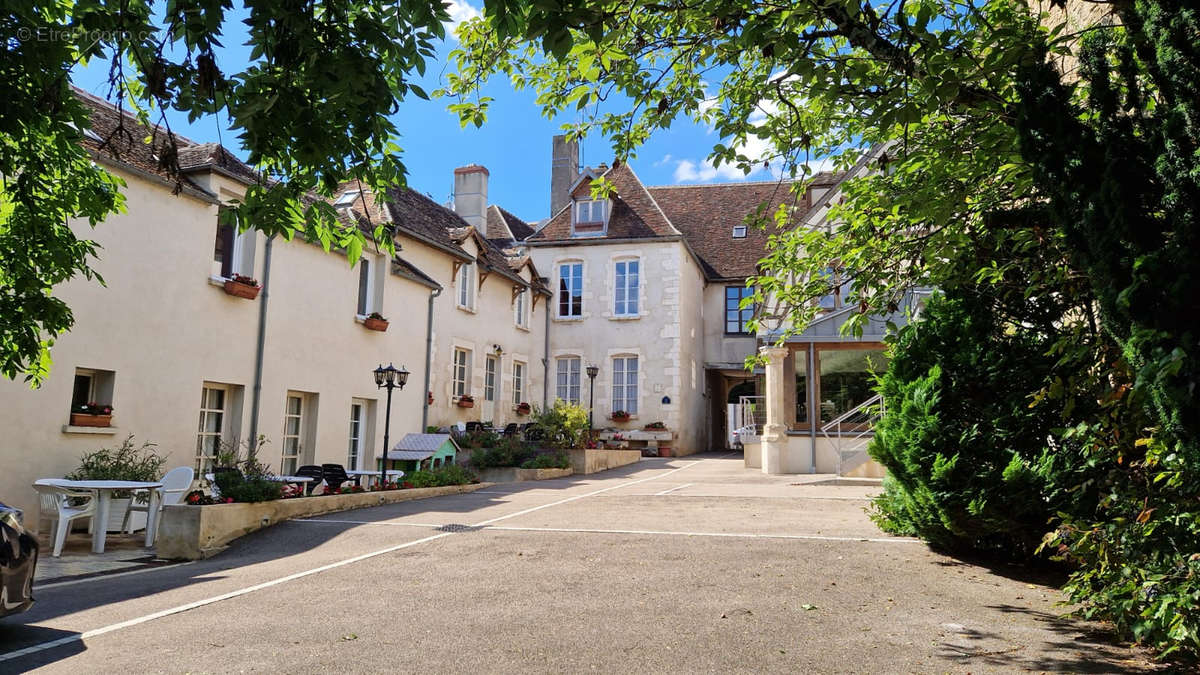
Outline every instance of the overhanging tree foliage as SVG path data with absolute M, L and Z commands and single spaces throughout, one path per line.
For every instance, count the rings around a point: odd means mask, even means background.
M 97 253 L 94 243 L 77 237 L 65 223 L 74 217 L 95 224 L 121 209 L 120 182 L 95 164 L 78 141 L 88 119 L 70 91 L 70 70 L 78 64 L 108 62 L 113 96 L 145 121 L 164 124 L 159 160 L 168 175 L 178 171 L 174 140 L 163 113 L 167 109 L 186 112 L 190 119 L 219 115 L 236 130 L 252 166 L 274 179 L 251 186 L 235 211 L 241 226 L 287 237 L 299 234 L 327 247 L 342 247 L 356 261 L 367 237 L 356 227 L 340 223 L 328 203 L 303 199 L 309 193 L 329 195 L 342 180 L 358 180 L 374 189 L 402 183 L 405 171 L 390 116 L 407 95 L 426 96 L 408 75 L 423 72 L 449 17 L 441 3 L 398 3 L 387 0 L 272 0 L 247 2 L 236 11 L 231 0 L 68 0 L 9 0 L 0 15 L 3 52 L 0 61 L 0 175 L 0 373 L 11 378 L 23 374 L 36 384 L 47 374 L 52 339 L 72 326 L 71 310 L 52 293 L 55 286 L 76 275 L 91 276 L 88 263 Z M 247 25 L 251 53 L 249 63 L 222 63 L 219 47 L 230 21 Z M 373 238 L 384 248 L 392 244 L 377 223 Z
M 1058 550 L 1081 565 L 1069 588 L 1093 615 L 1105 617 L 1164 651 L 1183 648 L 1200 653 L 1200 505 L 1200 406 L 1195 405 L 1200 366 L 1200 294 L 1196 294 L 1200 158 L 1200 17 L 1195 2 L 1131 0 L 1091 3 L 1050 2 L 1076 10 L 1107 6 L 1113 18 L 1071 34 L 1017 0 L 872 2 L 829 0 L 774 2 L 574 0 L 554 6 L 499 0 L 460 32 L 459 70 L 447 88 L 464 123 L 483 122 L 488 100 L 472 98 L 480 83 L 495 74 L 536 90 L 548 114 L 573 108 L 590 113 L 574 130 L 609 135 L 619 159 L 627 159 L 650 134 L 684 115 L 711 125 L 721 138 L 709 160 L 749 168 L 768 158 L 789 177 L 808 172 L 807 159 L 841 153 L 845 169 L 861 147 L 884 146 L 877 173 L 846 185 L 846 201 L 833 209 L 830 231 L 798 231 L 774 237 L 759 288 L 791 330 L 801 330 L 816 311 L 814 300 L 829 291 L 825 267 L 840 263 L 864 314 L 891 309 L 902 290 L 915 285 L 995 285 L 1020 256 L 1012 245 L 1050 234 L 1062 240 L 1064 260 L 1035 282 L 1040 292 L 1090 298 L 1100 328 L 1118 352 L 1097 348 L 1077 378 L 1044 383 L 1032 405 L 1092 404 L 1091 415 L 1059 433 L 1081 450 L 1046 491 L 1101 490 L 1100 510 L 1095 520 L 1065 513 Z M 998 229 L 1011 233 L 999 255 L 976 259 L 977 243 Z M 767 156 L 748 155 L 754 137 L 767 142 Z M 1068 339 L 1053 345 L 1063 359 L 1074 349 Z M 1081 68 L 1064 55 L 1082 43 Z M 610 107 L 619 94 L 632 104 Z

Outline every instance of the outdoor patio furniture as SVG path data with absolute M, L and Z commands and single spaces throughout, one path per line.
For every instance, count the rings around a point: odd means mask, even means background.
M 506 437 L 512 437 L 517 435 L 519 431 L 519 425 L 516 423 L 508 423 L 505 427 L 502 433 Z
M 466 422 L 466 433 L 474 433 L 481 432 L 485 430 L 485 426 L 480 422 L 474 421 Z
M 96 527 L 94 521 L 96 506 L 95 496 L 91 491 L 70 489 L 52 485 L 40 485 L 35 483 L 33 487 L 39 496 L 39 521 L 48 520 L 52 525 L 51 539 L 54 541 L 52 557 L 60 557 L 72 521 L 83 518 L 93 518 L 92 528 Z M 86 500 L 83 504 L 71 505 L 72 498 Z
M 524 440 L 533 442 L 534 441 L 540 441 L 545 440 L 545 433 L 543 429 L 535 425 L 529 425 L 524 431 Z
M 323 475 L 326 485 L 335 490 L 340 488 L 345 483 L 354 480 L 347 474 L 343 464 L 322 464 Z
M 305 465 L 300 467 L 295 471 L 295 475 L 300 476 L 312 477 L 312 481 L 305 485 L 306 493 L 311 495 L 318 485 L 324 478 L 324 471 L 322 467 L 317 465 Z
M 379 470 L 346 470 L 347 474 L 353 478 L 355 485 L 359 485 L 362 477 L 367 477 L 369 483 L 372 477 L 378 478 L 379 474 Z M 405 475 L 405 471 L 394 469 L 387 469 L 386 476 L 391 480 L 398 480 Z
M 170 470 L 162 479 L 163 487 L 160 491 L 162 496 L 160 507 L 169 504 L 177 504 L 181 502 L 190 488 L 194 478 L 194 471 L 191 467 L 181 466 Z M 136 511 L 148 513 L 149 507 L 148 495 L 145 503 L 141 503 L 136 499 L 131 499 L 127 508 L 122 522 L 121 531 L 131 534 L 131 513 Z M 138 491 L 135 496 L 144 492 Z
M 149 503 L 145 541 L 146 548 L 153 546 L 157 529 L 160 493 L 163 484 L 159 482 L 108 480 L 40 479 L 34 483 L 35 491 L 44 486 L 63 488 L 75 492 L 85 492 L 95 496 L 96 505 L 93 515 L 92 534 L 92 553 L 104 553 L 106 532 L 113 492 L 131 492 L 141 490 L 148 491 Z

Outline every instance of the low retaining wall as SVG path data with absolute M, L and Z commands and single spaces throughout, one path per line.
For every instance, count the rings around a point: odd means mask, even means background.
M 574 449 L 569 451 L 573 469 L 576 474 L 589 474 L 630 464 L 640 461 L 642 455 L 640 450 L 620 449 Z
M 193 560 L 208 558 L 224 550 L 234 539 L 289 519 L 439 496 L 467 493 L 489 486 L 490 482 L 475 484 L 295 498 L 255 503 L 237 503 L 200 506 L 190 505 L 169 505 L 164 507 L 155 544 L 156 554 L 158 558 Z
M 559 469 L 555 468 L 533 469 L 527 469 L 516 467 L 495 467 L 475 471 L 481 480 L 493 483 L 500 483 L 533 481 L 567 477 L 574 473 L 573 468 Z

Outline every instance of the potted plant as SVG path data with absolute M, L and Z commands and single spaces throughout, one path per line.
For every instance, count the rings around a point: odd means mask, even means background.
M 645 425 L 643 428 L 649 431 L 661 431 L 666 429 L 666 424 L 660 421 L 656 421 Z
M 526 402 L 521 402 L 517 404 L 515 411 L 517 415 L 524 416 L 529 415 L 532 411 L 531 405 Z
M 261 287 L 256 280 L 251 277 L 238 274 L 234 274 L 232 278 L 225 281 L 224 285 L 224 289 L 226 293 L 232 296 L 239 297 L 252 300 L 256 298 L 260 291 Z
M 115 480 L 153 482 L 161 479 L 166 458 L 157 453 L 157 444 L 147 441 L 137 447 L 134 443 L 134 437 L 131 433 L 117 448 L 103 448 L 84 454 L 79 467 L 65 477 L 70 480 Z M 133 494 L 126 491 L 113 491 L 109 517 L 106 531 L 119 531 Z M 144 528 L 146 524 L 146 512 L 135 512 L 131 514 L 130 527 L 135 530 Z M 139 495 L 139 499 L 146 498 Z
M 631 418 L 630 414 L 626 411 L 622 410 L 617 410 L 612 412 L 611 416 L 611 420 L 615 422 L 628 422 Z
M 461 408 L 474 408 L 474 400 L 472 396 L 468 394 L 464 394 L 458 398 L 456 404 Z
M 74 426 L 97 427 L 110 427 L 113 409 L 111 405 L 89 402 L 78 406 L 71 411 L 70 418 L 70 424 Z
M 389 321 L 382 316 L 379 312 L 373 312 L 364 318 L 363 325 L 368 329 L 382 332 L 386 331 L 389 325 Z

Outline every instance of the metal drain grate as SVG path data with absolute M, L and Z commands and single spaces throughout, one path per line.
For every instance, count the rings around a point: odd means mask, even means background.
M 466 532 L 477 531 L 483 528 L 461 524 L 452 523 L 450 524 L 446 524 L 437 528 L 437 531 L 446 532 Z

